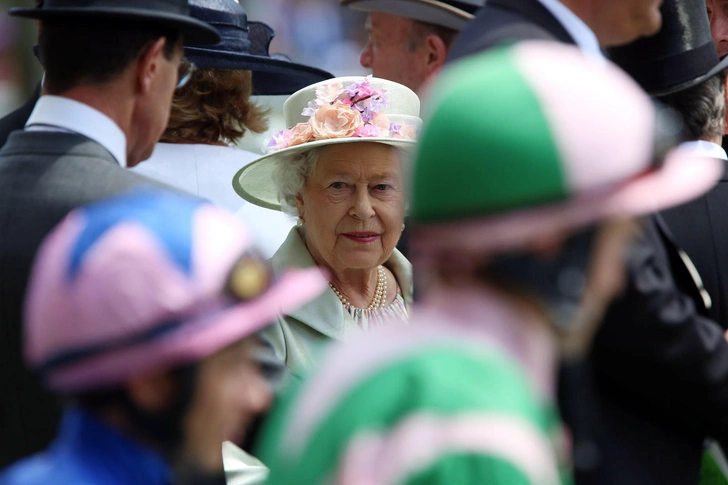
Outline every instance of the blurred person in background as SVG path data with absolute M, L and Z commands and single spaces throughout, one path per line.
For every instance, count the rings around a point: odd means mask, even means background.
M 576 45 L 586 52 L 602 57 L 601 48 L 626 44 L 640 37 L 654 35 L 659 31 L 661 25 L 660 6 L 663 0 L 488 0 L 486 6 L 480 10 L 456 40 L 448 59 L 453 60 L 505 43 L 533 39 L 553 40 Z
M 270 266 L 255 250 L 252 233 L 231 214 L 192 196 L 140 189 L 75 210 L 51 233 L 39 250 L 28 289 L 25 320 L 25 355 L 28 366 L 41 376 L 46 387 L 65 398 L 64 416 L 58 435 L 48 450 L 23 460 L 0 475 L 2 485 L 68 484 L 83 485 L 225 485 L 221 447 L 224 440 L 242 441 L 249 425 L 270 404 L 271 392 L 254 357 L 257 330 L 270 323 L 281 308 L 291 309 L 313 298 L 327 285 L 318 270 L 292 271 L 274 280 Z
M 191 16 L 216 27 L 224 40 L 213 47 L 185 47 L 185 61 L 193 63 L 196 68 L 187 84 L 175 91 L 168 125 L 150 158 L 131 170 L 201 197 L 238 214 L 254 231 L 265 256 L 271 257 L 285 239 L 293 224 L 289 218 L 279 212 L 257 207 L 241 199 L 232 188 L 231 180 L 240 167 L 260 156 L 234 147 L 248 130 L 258 134 L 268 129 L 268 113 L 251 99 L 251 94 L 266 95 L 291 94 L 301 88 L 333 77 L 330 73 L 311 67 L 294 63 L 279 54 L 272 56 L 267 52 L 275 31 L 263 23 L 249 21 L 245 10 L 234 0 L 190 0 Z
M 555 406 L 558 361 L 583 359 L 606 306 L 624 284 L 624 255 L 637 230 L 635 216 L 683 202 L 708 190 L 717 180 L 721 165 L 714 160 L 697 160 L 670 149 L 678 139 L 655 128 L 666 121 L 635 82 L 613 65 L 582 55 L 576 48 L 543 42 L 526 42 L 459 61 L 445 68 L 432 88 L 429 111 L 414 161 L 412 196 L 412 250 L 421 296 L 408 327 L 390 327 L 328 350 L 316 371 L 273 409 L 260 444 L 260 455 L 270 466 L 269 485 L 342 485 L 559 484 L 570 484 L 567 443 Z M 603 146 L 620 146 L 619 164 Z
M 562 414 L 571 428 L 574 442 L 576 479 L 579 484 L 613 483 L 612 478 L 633 476 L 641 484 L 696 483 L 699 478 L 696 465 L 700 458 L 700 450 L 693 447 L 694 440 L 680 438 L 681 428 L 706 429 L 708 419 L 716 426 L 723 427 L 728 403 L 728 346 L 718 325 L 701 312 L 702 298 L 688 263 L 684 263 L 678 247 L 660 218 L 649 217 L 628 259 L 628 283 L 624 293 L 612 304 L 595 339 L 591 357 L 587 362 L 573 366 L 564 365 L 560 381 Z M 602 58 L 601 47 L 616 47 L 659 32 L 665 15 L 691 15 L 695 7 L 691 2 L 646 0 L 489 0 L 455 41 L 449 57 L 457 59 L 503 44 L 530 39 L 543 39 L 576 45 L 585 53 Z M 594 389 L 592 403 L 582 397 L 579 402 L 569 402 L 570 389 Z M 649 415 L 656 423 L 654 440 L 647 430 L 652 425 L 634 417 Z M 612 461 L 611 457 L 626 455 L 621 443 L 629 443 L 629 459 Z M 712 60 L 713 55 L 702 46 L 701 54 Z M 671 20 L 665 24 L 672 29 L 676 24 Z M 616 483 L 628 483 L 628 479 L 617 479 Z M 676 9 L 673 5 L 684 5 L 686 9 Z M 601 439 L 607 433 L 611 439 Z M 688 80 L 691 73 L 683 72 Z
M 400 83 L 417 92 L 429 78 L 439 71 L 444 64 L 451 44 L 468 22 L 474 18 L 474 13 L 484 4 L 485 0 L 450 1 L 446 0 L 340 0 L 342 5 L 369 13 L 365 24 L 369 39 L 360 57 L 361 66 L 371 70 L 374 76 Z
M 12 131 L 23 129 L 36 103 L 40 96 L 41 90 L 40 82 L 38 83 L 30 98 L 21 106 L 12 112 L 0 118 L 0 149 L 4 145 Z M 45 0 L 36 0 L 35 3 L 36 8 L 40 8 Z
M 0 152 L 0 280 L 0 388 L 4 390 L 0 403 L 0 468 L 18 458 L 45 447 L 56 431 L 59 417 L 59 406 L 40 386 L 24 367 L 21 352 L 22 305 L 31 264 L 40 242 L 72 209 L 126 190 L 132 186 L 152 181 L 125 169 L 149 157 L 167 123 L 173 91 L 185 73 L 178 72 L 184 42 L 191 44 L 215 44 L 221 39 L 214 28 L 188 16 L 188 0 L 150 3 L 126 0 L 46 0 L 41 8 L 14 8 L 9 14 L 40 20 L 40 56 L 45 69 L 43 91 L 23 131 L 14 132 Z
M 719 56 L 724 57 L 728 52 L 728 0 L 706 0 L 706 9 L 709 17 L 711 34 Z M 724 136 L 722 143 L 723 149 L 728 149 L 728 136 Z
M 711 33 L 719 56 L 722 57 L 728 54 L 728 0 L 705 0 L 706 9 L 709 17 Z
M 728 59 L 721 60 L 711 38 L 709 19 L 702 0 L 666 0 L 663 6 L 663 27 L 658 35 L 607 51 L 609 56 L 638 82 L 646 92 L 679 114 L 683 124 L 683 148 L 699 156 L 718 158 L 726 164 L 726 154 L 720 145 L 725 128 L 726 99 L 724 70 L 728 67 Z M 665 458 L 661 446 L 667 444 L 680 449 L 683 462 L 692 463 L 691 480 L 672 473 L 675 483 L 696 483 L 697 470 L 701 467 L 701 454 L 704 437 L 710 436 L 728 444 L 728 430 L 724 423 L 726 401 L 717 406 L 693 401 L 694 390 L 691 376 L 680 372 L 670 372 L 657 380 L 651 377 L 649 386 L 663 386 L 679 390 L 671 400 L 672 412 L 624 406 L 605 406 L 603 413 L 608 421 L 617 409 L 628 409 L 640 422 L 629 426 L 639 428 L 641 432 L 630 434 L 630 440 L 606 449 L 617 456 L 609 457 L 610 462 L 629 462 L 635 446 L 653 450 L 653 462 L 660 462 Z M 728 327 L 728 290 L 723 281 L 728 271 L 728 263 L 722 249 L 728 242 L 728 226 L 724 221 L 724 208 L 728 200 L 728 180 L 723 173 L 720 183 L 707 194 L 689 203 L 664 211 L 658 217 L 671 237 L 683 260 L 694 262 L 697 284 L 686 289 L 699 313 L 718 323 L 725 331 Z M 707 348 L 722 340 L 720 329 L 713 327 L 712 331 L 701 332 Z M 636 365 L 628 355 L 623 355 L 621 365 L 627 366 Z M 603 427 L 607 439 L 616 428 L 613 424 Z M 623 401 L 629 401 L 629 390 L 623 390 L 618 397 Z M 626 482 L 637 477 L 615 476 L 613 480 Z M 672 268 L 676 274 L 682 265 L 679 260 Z M 716 372 L 715 377 L 726 385 L 726 379 Z
M 273 136 L 267 144 L 268 154 L 241 169 L 232 181 L 237 192 L 248 201 L 259 206 L 283 211 L 299 221 L 272 260 L 276 273 L 292 267 L 322 267 L 328 272 L 330 288 L 314 301 L 292 312 L 282 314 L 275 325 L 265 331 L 263 337 L 273 354 L 270 359 L 284 364 L 292 375 L 300 379 L 316 361 L 318 348 L 330 339 L 341 340 L 390 322 L 407 322 L 412 289 L 410 264 L 395 247 L 404 228 L 405 192 L 402 152 L 413 147 L 419 125 L 419 99 L 414 92 L 402 85 L 376 78 L 344 77 L 312 85 L 292 95 L 284 105 L 287 129 Z

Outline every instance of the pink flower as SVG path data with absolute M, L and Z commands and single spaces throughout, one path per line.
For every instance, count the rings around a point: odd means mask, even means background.
M 321 105 L 334 103 L 340 95 L 344 93 L 343 85 L 339 82 L 335 82 L 316 88 L 317 104 Z
M 299 123 L 288 131 L 291 133 L 290 137 L 288 141 L 288 147 L 294 146 L 309 142 L 314 139 L 314 134 L 310 123 Z
M 324 105 L 318 109 L 310 119 L 310 124 L 313 131 L 314 138 L 317 140 L 326 139 L 351 137 L 364 123 L 359 112 L 352 109 L 344 103 L 338 102 L 332 105 Z
M 381 137 L 390 137 L 390 121 L 387 115 L 383 113 L 374 114 L 371 122 L 374 126 L 378 128 Z
M 357 93 L 357 97 L 360 99 L 371 96 L 375 94 L 375 90 L 370 86 L 368 82 L 365 82 L 360 85 Z
M 398 133 L 393 134 L 393 138 L 398 139 L 416 140 L 417 136 L 417 130 L 411 125 L 403 125 Z
M 372 138 L 376 138 L 381 136 L 379 128 L 371 124 L 366 124 L 359 128 L 358 128 L 354 134 L 355 137 Z

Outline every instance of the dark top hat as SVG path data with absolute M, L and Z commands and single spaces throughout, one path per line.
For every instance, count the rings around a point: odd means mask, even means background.
M 658 97 L 689 89 L 709 79 L 728 67 L 728 58 L 720 59 L 711 36 L 710 26 L 706 10 L 705 0 L 664 0 L 661 9 L 663 25 L 659 33 L 652 37 L 640 39 L 626 46 L 608 49 L 608 56 L 634 78 L 651 96 Z
M 332 78 L 332 74 L 323 70 L 293 62 L 283 54 L 269 54 L 269 47 L 275 33 L 272 28 L 261 22 L 248 21 L 247 15 L 243 7 L 234 0 L 190 0 L 191 16 L 216 27 L 221 36 L 221 42 L 213 46 L 199 47 L 186 47 L 184 56 L 200 68 L 210 68 L 253 71 L 253 93 L 259 95 L 274 95 L 291 94 L 306 86 Z
M 61 18 L 109 18 L 133 21 L 143 21 L 179 30 L 183 34 L 185 45 L 204 45 L 215 44 L 220 41 L 220 36 L 214 28 L 202 21 L 189 17 L 189 5 L 187 0 L 45 0 L 40 8 L 11 8 L 9 14 L 15 16 L 43 20 Z

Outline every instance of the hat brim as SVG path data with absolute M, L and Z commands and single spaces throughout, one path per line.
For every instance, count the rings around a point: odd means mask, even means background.
M 174 332 L 139 346 L 93 357 L 73 365 L 56 371 L 47 376 L 47 384 L 53 390 L 65 392 L 75 392 L 117 385 L 130 377 L 154 370 L 161 370 L 201 360 L 218 351 L 253 334 L 272 323 L 278 315 L 287 313 L 314 299 L 327 287 L 326 279 L 318 268 L 290 270 L 267 292 L 253 301 L 240 303 L 204 320 L 190 321 Z
M 233 188 L 237 194 L 245 200 L 257 206 L 278 211 L 282 211 L 278 198 L 278 193 L 273 180 L 274 162 L 284 157 L 304 152 L 315 148 L 329 145 L 359 143 L 380 143 L 404 149 L 413 149 L 417 141 L 404 139 L 378 138 L 341 138 L 335 139 L 319 140 L 280 150 L 266 155 L 240 169 L 235 175 L 232 181 Z
M 459 31 L 463 30 L 467 23 L 474 18 L 473 14 L 440 1 L 434 0 L 341 0 L 341 5 L 365 12 L 378 12 L 401 16 Z
M 8 13 L 12 16 L 43 20 L 59 18 L 101 18 L 125 20 L 134 20 L 148 22 L 179 30 L 183 34 L 184 45 L 213 45 L 219 43 L 221 39 L 217 30 L 209 24 L 189 16 L 147 9 L 104 7 L 69 7 L 67 8 L 12 8 Z
M 525 248 L 534 237 L 555 231 L 570 230 L 604 219 L 625 218 L 644 215 L 685 203 L 702 195 L 714 187 L 724 173 L 724 160 L 696 157 L 678 148 L 669 153 L 662 168 L 647 173 L 621 185 L 590 193 L 563 203 L 488 217 L 443 223 L 428 223 L 416 224 L 415 233 L 411 236 L 410 244 L 416 257 L 431 257 L 441 251 L 462 251 L 481 254 L 514 251 Z
M 657 89 L 648 91 L 648 94 L 653 97 L 661 97 L 680 92 L 686 90 L 703 83 L 728 68 L 728 56 L 724 56 L 717 65 L 705 74 L 690 80 L 670 87 L 666 89 Z
M 272 57 L 230 52 L 222 52 L 213 48 L 195 47 L 186 47 L 185 56 L 199 68 L 208 69 L 248 70 L 253 72 L 253 95 L 289 95 L 307 86 L 333 78 L 333 74 L 324 70 L 282 59 Z

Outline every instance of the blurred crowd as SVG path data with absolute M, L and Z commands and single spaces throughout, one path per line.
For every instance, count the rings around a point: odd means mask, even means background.
M 727 132 L 728 0 L 36 0 L 23 5 L 0 3 L 0 346 L 0 485 L 70 484 L 87 485 L 458 485 L 728 485 L 728 257 Z

